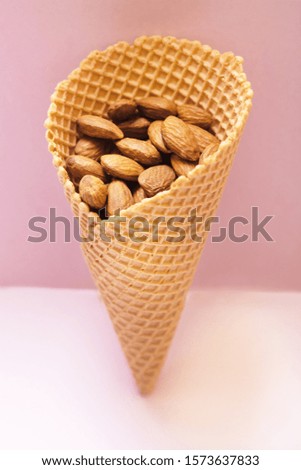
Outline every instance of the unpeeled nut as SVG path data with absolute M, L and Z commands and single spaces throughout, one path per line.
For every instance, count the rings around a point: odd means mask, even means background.
M 122 99 L 114 103 L 112 103 L 109 107 L 107 113 L 110 119 L 117 123 L 124 121 L 131 118 L 135 115 L 137 108 L 135 101 L 127 99 Z
M 137 100 L 138 108 L 139 110 L 145 117 L 157 120 L 158 119 L 164 119 L 168 116 L 177 114 L 177 106 L 171 101 L 165 98 L 161 97 L 149 97 Z
M 163 139 L 162 134 L 162 126 L 163 122 L 159 120 L 156 120 L 151 123 L 148 129 L 148 135 L 150 140 L 155 147 L 160 151 L 164 153 L 170 153 L 170 151 L 166 146 Z
M 133 202 L 136 203 L 140 202 L 144 199 L 148 197 L 147 196 L 144 190 L 141 186 L 137 186 L 139 187 L 135 189 L 133 193 Z
M 108 153 L 109 149 L 108 146 L 108 142 L 89 137 L 84 137 L 79 139 L 74 150 L 75 154 L 85 156 L 97 160 L 104 154 Z
M 200 152 L 199 151 L 197 142 L 193 133 L 188 124 L 184 123 L 182 120 L 177 117 L 173 116 L 169 116 L 163 121 L 162 128 L 162 134 L 165 145 L 174 153 L 185 160 L 194 161 L 198 161 Z
M 138 139 L 130 138 L 125 138 L 115 143 L 122 154 L 130 158 L 143 165 L 150 166 L 156 165 L 162 162 L 162 159 L 160 154 L 156 147 L 149 141 L 143 141 Z
M 210 114 L 199 107 L 194 105 L 185 104 L 181 105 L 178 105 L 177 109 L 178 111 L 178 117 L 185 122 L 196 125 L 203 128 L 208 128 L 212 122 L 212 118 Z
M 91 207 L 98 209 L 100 209 L 104 207 L 106 203 L 107 195 L 107 186 L 100 178 L 90 175 L 86 175 L 80 180 L 79 187 L 79 193 L 83 201 L 87 203 Z
M 188 125 L 190 129 L 193 133 L 196 140 L 199 152 L 203 152 L 207 146 L 213 143 L 218 144 L 219 144 L 219 140 L 213 135 L 206 130 L 203 129 L 197 126 L 190 124 L 188 124 Z
M 125 137 L 136 138 L 144 139 L 147 138 L 147 131 L 150 124 L 149 120 L 143 117 L 138 117 L 123 122 L 119 124 L 119 127 L 122 131 Z
M 101 163 L 107 173 L 113 177 L 123 179 L 129 181 L 137 181 L 138 177 L 144 170 L 144 169 L 140 164 L 133 160 L 127 157 L 116 154 L 110 154 L 101 156 Z
M 212 155 L 218 150 L 219 146 L 219 144 L 217 143 L 212 143 L 208 145 L 202 153 L 200 157 L 199 163 L 201 164 L 205 159 Z
M 77 121 L 78 126 L 80 131 L 86 135 L 94 137 L 112 140 L 122 139 L 124 135 L 121 129 L 116 125 L 112 122 L 104 118 L 98 116 L 90 115 L 82 115 Z
M 126 184 L 123 181 L 115 180 L 109 184 L 108 191 L 108 196 L 107 211 L 109 216 L 115 215 L 116 211 L 125 209 L 129 207 L 133 204 L 133 199 L 132 194 L 130 190 Z
M 79 155 L 74 155 L 67 158 L 66 164 L 66 168 L 70 176 L 77 182 L 86 175 L 91 175 L 100 178 L 103 182 L 107 182 L 107 176 L 104 171 L 104 169 L 101 164 L 92 159 L 91 158 Z
M 184 160 L 176 155 L 177 154 L 171 154 L 170 161 L 171 164 L 177 176 L 187 176 L 189 172 L 193 170 L 196 166 L 198 162 L 193 162 Z
M 142 172 L 139 176 L 138 181 L 140 185 L 144 190 L 147 196 L 151 197 L 162 191 L 169 189 L 170 186 L 177 176 L 171 167 L 167 165 L 156 165 L 158 166 L 151 167 Z

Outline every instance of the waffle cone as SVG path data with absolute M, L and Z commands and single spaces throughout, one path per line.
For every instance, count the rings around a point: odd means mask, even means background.
M 183 217 L 187 220 L 194 208 L 204 221 L 214 215 L 230 169 L 236 149 L 251 107 L 252 90 L 242 70 L 242 59 L 230 53 L 222 54 L 196 41 L 180 40 L 170 37 L 154 37 L 139 37 L 133 44 L 120 42 L 103 51 L 93 51 L 69 77 L 58 85 L 53 96 L 46 123 L 49 146 L 57 172 L 75 216 L 79 217 L 82 235 L 93 232 L 94 238 L 81 243 L 82 250 L 95 283 L 102 295 L 124 352 L 141 393 L 149 393 L 153 388 L 173 337 L 206 237 L 205 223 L 201 223 L 197 234 L 202 236 L 202 242 L 193 241 L 186 222 L 186 232 L 181 242 L 176 243 L 166 239 L 170 233 L 166 221 L 159 225 L 157 240 L 153 239 L 153 233 L 147 235 L 147 239 L 139 243 L 129 237 L 129 220 L 137 215 L 145 218 L 151 224 L 156 217 Z M 66 157 L 73 153 L 76 142 L 76 121 L 81 114 L 104 114 L 109 103 L 122 98 L 137 98 L 150 95 L 163 96 L 180 104 L 187 103 L 196 104 L 200 103 L 214 115 L 213 130 L 222 142 L 217 152 L 195 168 L 188 176 L 178 178 L 169 191 L 164 191 L 121 212 L 127 221 L 121 223 L 120 233 L 127 239 L 123 241 L 113 237 L 109 243 L 101 235 L 102 222 L 80 198 L 68 176 L 64 164 Z M 108 232 L 114 234 L 111 224 L 106 223 Z

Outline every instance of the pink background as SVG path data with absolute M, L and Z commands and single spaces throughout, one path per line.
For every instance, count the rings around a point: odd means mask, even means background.
M 59 214 L 70 217 L 71 213 L 52 167 L 45 140 L 43 124 L 49 103 L 49 98 L 57 82 L 65 78 L 92 49 L 101 49 L 121 39 L 129 41 L 142 34 L 158 34 L 197 39 L 222 51 L 232 50 L 245 58 L 245 69 L 255 92 L 254 105 L 219 211 L 223 224 L 236 215 L 249 216 L 251 206 L 259 206 L 261 215 L 276 215 L 269 227 L 275 243 L 258 242 L 207 244 L 193 286 L 249 287 L 263 289 L 300 289 L 300 185 L 301 163 L 299 151 L 301 145 L 300 128 L 300 90 L 301 76 L 300 31 L 301 2 L 297 0 L 233 0 L 229 1 L 219 0 L 69 0 L 6 0 L 2 6 L 0 21 L 1 59 L 1 126 L 1 209 L 2 223 L 0 250 L 1 267 L 0 285 L 12 285 L 65 287 L 91 287 L 92 283 L 76 242 L 65 244 L 61 235 L 56 243 L 31 244 L 27 242 L 29 218 L 36 215 L 47 216 L 50 207 L 56 207 Z

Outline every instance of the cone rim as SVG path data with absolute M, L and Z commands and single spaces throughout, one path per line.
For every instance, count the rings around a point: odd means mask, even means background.
M 120 48 L 128 48 L 132 46 L 138 46 L 146 40 L 153 41 L 160 41 L 166 44 L 171 44 L 175 42 L 178 44 L 194 44 L 206 51 L 213 53 L 217 57 L 223 57 L 225 61 L 236 60 L 239 71 L 236 71 L 236 76 L 237 82 L 241 85 L 244 83 L 246 94 L 243 107 L 238 116 L 235 124 L 228 135 L 221 142 L 218 150 L 211 155 L 189 172 L 189 175 L 178 177 L 173 183 L 170 188 L 151 197 L 134 204 L 128 208 L 120 211 L 120 215 L 127 218 L 132 217 L 142 207 L 152 206 L 154 201 L 158 203 L 171 193 L 172 189 L 182 185 L 189 179 L 197 175 L 201 175 L 211 163 L 213 165 L 221 154 L 223 149 L 229 146 L 236 141 L 249 114 L 252 104 L 253 91 L 244 71 L 242 66 L 243 60 L 242 56 L 237 56 L 232 52 L 228 52 L 222 53 L 208 45 L 202 43 L 198 40 L 191 40 L 168 35 L 142 35 L 130 42 L 126 41 L 119 41 L 106 47 L 104 50 L 92 50 L 68 76 L 57 84 L 54 91 L 51 96 L 51 102 L 44 125 L 46 129 L 46 139 L 48 143 L 48 148 L 53 157 L 53 163 L 56 168 L 64 170 L 64 181 L 63 185 L 65 189 L 68 182 L 72 187 L 73 194 L 77 194 L 75 188 L 63 166 L 64 158 L 61 157 L 53 138 L 51 122 L 52 122 L 52 114 L 56 114 L 56 106 L 55 102 L 59 92 L 68 89 L 73 79 L 77 78 L 80 69 L 84 69 L 86 64 L 94 58 L 101 59 L 107 62 L 109 60 L 106 56 L 108 52 Z M 85 213 L 90 213 L 90 207 L 80 199 L 79 203 Z M 101 220 L 97 213 L 94 222 Z

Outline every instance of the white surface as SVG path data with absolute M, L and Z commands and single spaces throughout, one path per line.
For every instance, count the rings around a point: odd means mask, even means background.
M 301 449 L 300 421 L 301 417 L 301 293 L 258 293 L 250 292 L 196 291 L 189 294 L 185 310 L 166 364 L 154 394 L 144 399 L 138 395 L 106 312 L 95 291 L 31 289 L 0 289 L 0 447 L 8 449 L 61 449 L 171 449 L 214 448 Z

